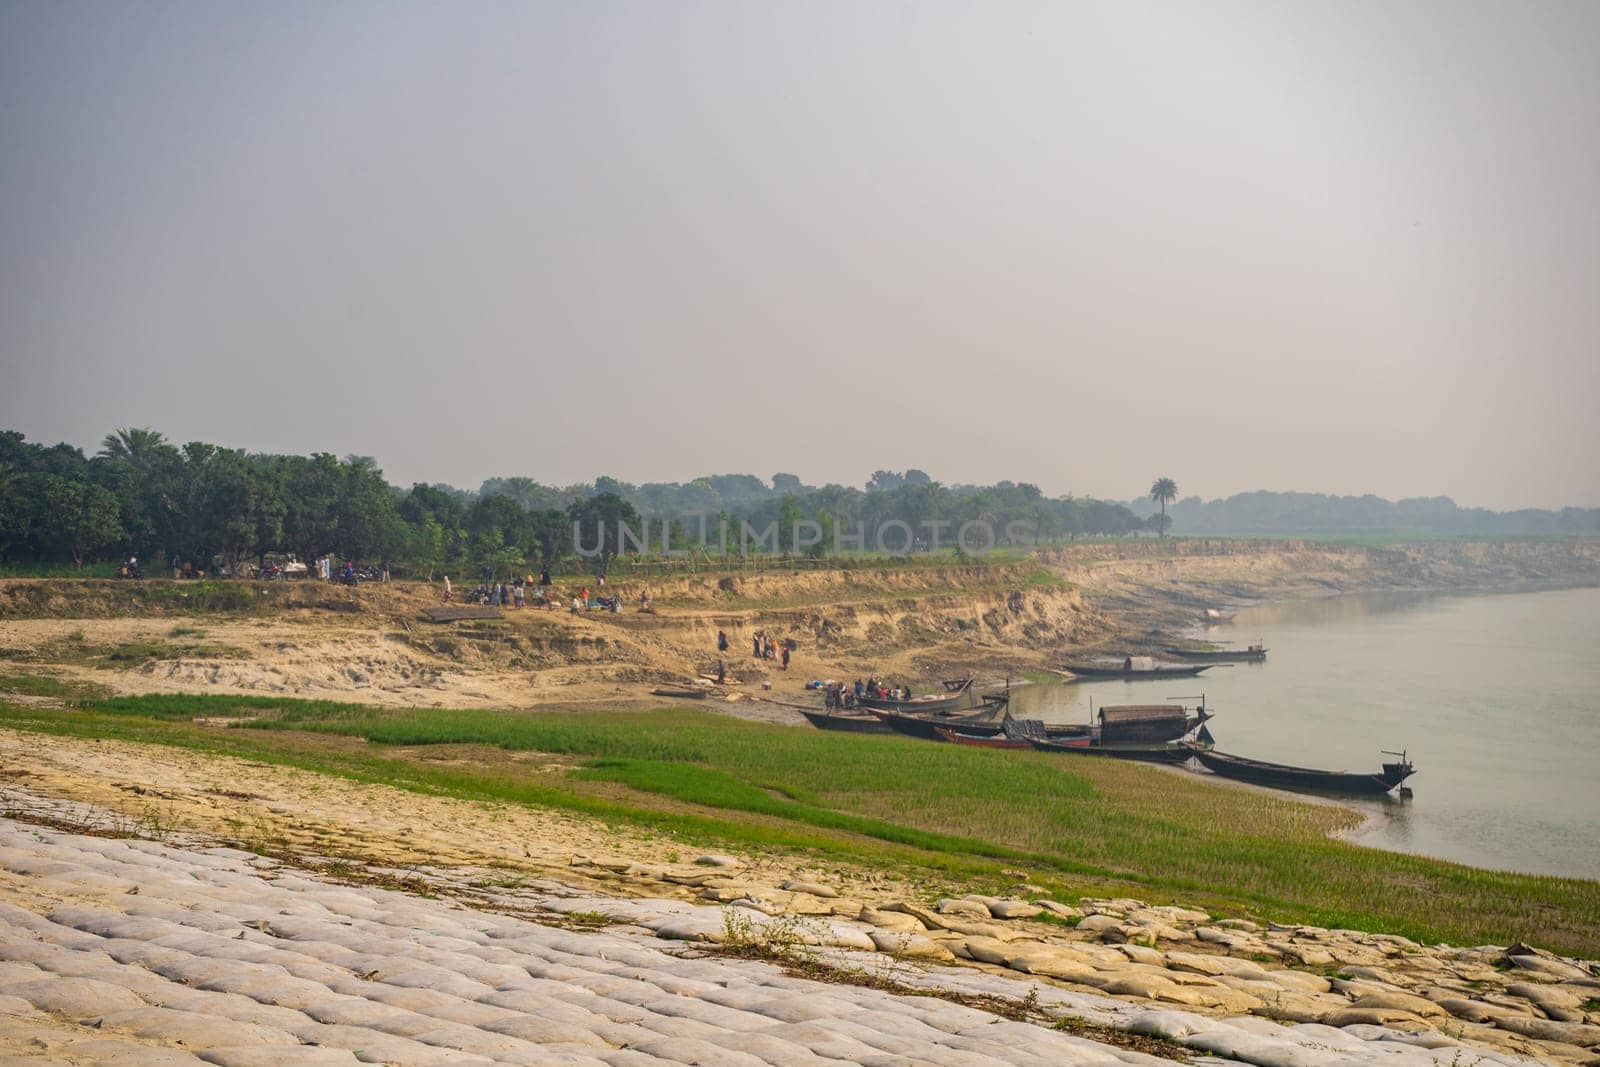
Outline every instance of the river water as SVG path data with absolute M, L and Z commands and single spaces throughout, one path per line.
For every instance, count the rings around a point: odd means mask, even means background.
M 1102 682 L 1026 687 L 1015 694 L 1013 714 L 1057 721 L 1087 721 L 1090 705 L 1169 702 L 1167 698 L 1203 696 L 1218 716 L 1209 724 L 1219 750 L 1294 765 L 1343 770 L 1378 770 L 1382 749 L 1407 750 L 1419 770 L 1409 781 L 1414 798 L 1344 801 L 1373 817 L 1355 839 L 1364 844 L 1454 860 L 1480 867 L 1600 879 L 1600 588 L 1485 595 L 1406 593 L 1363 594 L 1259 606 L 1240 611 L 1232 623 L 1195 634 L 1222 647 L 1238 647 L 1261 640 L 1270 650 L 1266 663 L 1213 667 L 1198 678 L 1173 681 Z

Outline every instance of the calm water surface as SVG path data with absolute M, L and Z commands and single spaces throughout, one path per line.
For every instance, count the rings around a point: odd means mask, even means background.
M 1218 716 L 1210 725 L 1220 750 L 1290 764 L 1340 770 L 1378 770 L 1382 749 L 1406 749 L 1417 766 L 1411 800 L 1355 800 L 1348 803 L 1376 817 L 1357 840 L 1370 845 L 1445 858 L 1484 867 L 1600 879 L 1600 588 L 1496 595 L 1365 594 L 1252 608 L 1198 636 L 1230 648 L 1262 640 L 1270 650 L 1267 663 L 1214 667 L 1194 680 L 1090 683 L 1033 687 L 1017 694 L 1015 714 L 1061 721 L 1084 721 L 1092 704 L 1151 703 L 1203 694 Z

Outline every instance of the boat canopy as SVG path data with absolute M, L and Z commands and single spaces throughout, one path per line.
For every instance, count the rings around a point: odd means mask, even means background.
M 1161 722 L 1187 719 L 1187 710 L 1181 705 L 1126 705 L 1122 706 L 1104 706 L 1098 711 L 1101 722 L 1108 725 L 1153 722 Z

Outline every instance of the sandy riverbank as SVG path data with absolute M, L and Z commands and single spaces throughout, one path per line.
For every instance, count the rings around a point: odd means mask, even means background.
M 437 624 L 422 621 L 421 610 L 438 602 L 438 590 L 409 582 L 351 590 L 312 585 L 227 585 L 207 609 L 180 584 L 47 581 L 0 581 L 0 658 L 17 668 L 122 692 L 209 692 L 289 695 L 401 706 L 545 708 L 649 706 L 651 689 L 714 674 L 718 630 L 729 636 L 727 697 L 768 696 L 784 702 L 817 703 L 804 684 L 814 678 L 878 675 L 928 687 L 942 678 L 968 674 L 986 681 L 1059 666 L 1070 654 L 1152 651 L 1180 636 L 1211 609 L 1262 600 L 1377 589 L 1468 589 L 1536 582 L 1573 585 L 1600 582 L 1600 542 L 1583 541 L 1474 544 L 1442 543 L 1380 548 L 1275 542 L 1208 540 L 1064 546 L 1042 550 L 1034 558 L 1003 565 L 924 565 L 817 572 L 729 572 L 611 583 L 627 608 L 620 614 L 528 609 L 498 619 Z M 751 636 L 759 631 L 794 644 L 790 670 L 750 656 Z M 644 590 L 653 594 L 653 613 L 632 610 Z

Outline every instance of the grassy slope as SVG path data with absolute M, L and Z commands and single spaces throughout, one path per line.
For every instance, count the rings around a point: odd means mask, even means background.
M 1344 844 L 1325 837 L 1351 817 L 1341 809 L 1213 785 L 1197 778 L 1115 761 L 963 748 L 892 737 L 856 736 L 750 723 L 692 710 L 571 715 L 446 711 L 382 711 L 361 706 L 264 698 L 163 697 L 93 698 L 80 710 L 59 712 L 0 704 L 0 724 L 59 733 L 159 742 L 274 761 L 417 790 L 570 809 L 660 829 L 692 840 L 800 850 L 952 884 L 997 884 L 1003 869 L 1026 869 L 1035 881 L 1068 893 L 1126 893 L 1205 906 L 1219 913 L 1396 932 L 1429 941 L 1505 943 L 1518 937 L 1557 949 L 1595 955 L 1600 883 L 1499 873 Z M 507 749 L 575 756 L 573 771 L 534 772 L 496 756 Z M 415 746 L 466 745 L 467 762 L 444 766 L 420 760 Z M 227 715 L 262 715 L 245 729 L 198 728 L 192 718 Z

